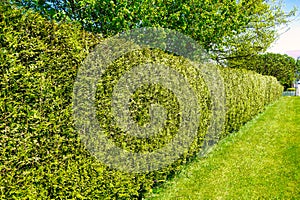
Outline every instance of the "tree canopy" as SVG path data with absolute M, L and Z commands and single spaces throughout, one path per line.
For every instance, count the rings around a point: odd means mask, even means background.
M 287 23 L 290 17 L 295 12 L 285 13 L 283 10 L 283 5 L 281 1 L 273 0 L 269 1 L 261 0 L 224 0 L 220 1 L 214 0 L 182 0 L 178 1 L 172 0 L 137 0 L 133 1 L 129 0 L 10 0 L 18 5 L 36 10 L 49 19 L 75 21 L 81 24 L 83 28 L 89 31 L 100 33 L 107 37 L 118 33 L 124 31 L 139 27 L 159 26 L 165 28 L 176 30 L 189 36 L 196 40 L 209 52 L 213 59 L 221 63 L 232 58 L 241 57 L 245 57 L 265 51 L 276 38 L 276 26 Z
M 297 64 L 295 59 L 294 58 L 287 55 L 278 54 L 274 53 L 267 53 L 263 54 L 252 56 L 246 59 L 240 59 L 233 61 L 229 62 L 229 66 L 235 68 L 244 68 L 250 70 L 255 71 L 263 75 L 268 75 L 276 77 L 279 82 L 286 88 L 291 87 L 291 86 L 295 79 L 295 75 L 297 68 Z
M 299 81 L 300 81 L 300 55 L 297 59 L 296 64 L 296 80 Z

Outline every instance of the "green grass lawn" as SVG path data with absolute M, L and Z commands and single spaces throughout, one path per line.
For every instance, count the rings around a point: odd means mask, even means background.
M 199 159 L 185 167 L 180 174 L 160 187 L 153 190 L 153 194 L 149 194 L 149 199 L 237 199 L 300 199 L 300 97 L 282 97 L 279 101 L 268 107 L 265 112 L 261 114 L 244 126 L 240 131 L 229 136 L 220 142 L 207 157 Z

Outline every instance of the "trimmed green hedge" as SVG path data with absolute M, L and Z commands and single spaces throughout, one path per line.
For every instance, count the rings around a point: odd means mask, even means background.
M 167 177 L 180 170 L 180 166 L 190 160 L 201 148 L 211 114 L 209 110 L 211 103 L 207 87 L 203 79 L 195 79 L 194 74 L 199 72 L 191 67 L 188 62 L 180 57 L 170 55 L 158 50 L 148 50 L 136 51 L 119 58 L 107 71 L 99 83 L 97 93 L 97 104 L 99 108 L 97 112 L 101 126 L 106 129 L 107 136 L 123 148 L 134 151 L 151 151 L 158 148 L 172 138 L 178 129 L 179 116 L 179 107 L 175 96 L 171 91 L 164 89 L 158 85 L 144 85 L 137 90 L 132 98 L 136 102 L 131 104 L 133 118 L 142 125 L 149 121 L 148 109 L 151 103 L 158 103 L 163 105 L 167 112 L 167 127 L 153 140 L 138 139 L 127 136 L 116 127 L 108 124 L 104 119 L 112 119 L 109 107 L 112 88 L 120 76 L 134 65 L 146 62 L 156 62 L 165 64 L 183 74 L 196 92 L 201 113 L 198 136 L 189 151 L 173 164 L 158 171 L 141 174 L 131 174 L 111 169 L 97 161 L 82 145 L 78 134 L 75 130 L 72 115 L 72 93 L 77 71 L 85 57 L 102 38 L 98 35 L 94 35 L 81 31 L 80 27 L 70 24 L 58 24 L 47 21 L 37 14 L 30 11 L 16 9 L 0 3 L 0 89 L 0 198 L 5 199 L 139 199 L 156 184 L 165 181 Z M 226 129 L 220 134 L 222 138 L 229 133 L 236 130 L 255 115 L 263 110 L 264 106 L 281 96 L 282 88 L 275 78 L 264 76 L 251 72 L 243 70 L 221 69 L 224 79 L 226 91 Z
M 226 90 L 226 105 L 227 109 L 226 116 L 226 126 L 225 130 L 222 135 L 222 137 L 234 131 L 236 131 L 244 124 L 251 119 L 256 115 L 264 110 L 264 107 L 277 99 L 282 95 L 283 87 L 279 83 L 275 77 L 269 76 L 264 76 L 252 71 L 245 70 L 241 69 L 223 68 L 222 67 L 222 71 Z

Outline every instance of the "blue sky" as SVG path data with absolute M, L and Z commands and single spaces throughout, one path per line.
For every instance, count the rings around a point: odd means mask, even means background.
M 276 53 L 287 54 L 295 58 L 299 57 L 300 55 L 300 0 L 284 0 L 285 5 L 285 10 L 288 11 L 292 9 L 294 5 L 295 6 L 299 9 L 298 10 L 296 14 L 295 20 L 288 25 L 289 29 L 287 32 L 283 33 L 280 37 L 272 46 L 272 47 L 267 51 Z

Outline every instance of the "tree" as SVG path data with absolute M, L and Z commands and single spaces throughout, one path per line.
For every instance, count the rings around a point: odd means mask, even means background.
M 249 15 L 249 22 L 246 26 L 243 32 L 232 37 L 228 37 L 224 38 L 226 45 L 222 48 L 218 48 L 215 55 L 216 59 L 219 63 L 223 65 L 227 65 L 227 61 L 231 63 L 231 68 L 234 61 L 236 65 L 243 63 L 243 59 L 251 58 L 251 57 L 265 52 L 275 40 L 277 40 L 279 36 L 278 29 L 287 24 L 291 21 L 291 17 L 294 16 L 297 9 L 295 8 L 289 12 L 285 13 L 283 10 L 284 5 L 282 1 L 275 1 L 277 0 L 266 3 L 263 3 L 259 5 L 254 5 L 254 10 L 253 14 Z
M 296 80 L 299 81 L 300 81 L 300 55 L 298 58 L 297 56 L 296 67 Z
M 263 75 L 267 75 L 276 77 L 279 82 L 286 88 L 291 87 L 292 83 L 294 82 L 296 70 L 297 68 L 297 64 L 295 59 L 285 54 L 285 55 L 273 53 L 267 53 L 263 54 L 257 55 L 242 60 L 242 63 L 239 62 L 237 66 L 236 62 L 230 63 L 230 61 L 228 66 L 235 68 L 244 68 L 246 69 L 255 71 Z
M 168 28 L 179 31 L 190 36 L 201 44 L 205 50 L 209 52 L 212 57 L 220 63 L 235 58 L 244 57 L 256 54 L 267 49 L 276 38 L 275 26 L 287 23 L 290 16 L 294 14 L 293 12 L 285 13 L 282 10 L 282 2 L 275 0 L 268 1 L 262 0 L 221 0 L 223 1 L 211 0 L 137 0 L 133 1 L 129 0 L 10 0 L 18 5 L 37 10 L 49 19 L 75 21 L 81 24 L 83 28 L 89 31 L 100 33 L 107 37 L 128 30 L 138 27 L 157 26 Z

